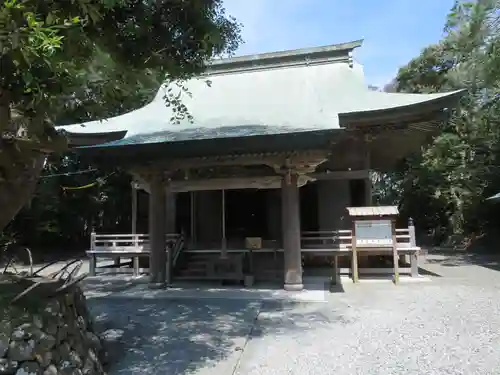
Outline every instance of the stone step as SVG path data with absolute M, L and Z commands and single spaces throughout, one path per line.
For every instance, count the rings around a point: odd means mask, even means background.
M 180 276 L 205 276 L 208 274 L 203 270 L 194 270 L 184 269 L 186 270 L 182 270 L 177 274 Z

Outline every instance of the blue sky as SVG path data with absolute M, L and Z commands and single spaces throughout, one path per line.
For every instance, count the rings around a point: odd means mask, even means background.
M 250 54 L 333 44 L 360 39 L 364 39 L 363 46 L 355 52 L 355 59 L 364 65 L 367 83 L 382 86 L 395 76 L 399 67 L 404 65 L 428 45 L 438 41 L 441 37 L 447 13 L 453 5 L 454 0 L 224 0 L 227 12 L 237 18 L 244 25 L 243 36 L 245 43 L 238 51 L 237 55 Z

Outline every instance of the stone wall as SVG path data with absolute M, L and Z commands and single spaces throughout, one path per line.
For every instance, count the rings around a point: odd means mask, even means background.
M 12 296 L 19 293 L 20 285 L 0 281 L 0 375 L 97 375 L 104 374 L 103 366 L 104 352 L 101 340 L 93 328 L 93 324 L 87 309 L 84 295 L 79 287 L 73 287 L 64 293 L 51 297 L 38 294 L 36 288 L 17 303 L 11 304 Z

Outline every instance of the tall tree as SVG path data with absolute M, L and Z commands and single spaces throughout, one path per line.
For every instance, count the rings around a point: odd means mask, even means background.
M 162 82 L 169 81 L 180 82 L 202 71 L 207 60 L 215 55 L 232 53 L 240 44 L 239 25 L 233 18 L 227 16 L 220 0 L 0 0 L 0 232 L 29 200 L 33 193 L 48 153 L 66 149 L 66 140 L 54 130 L 54 124 L 69 120 L 73 121 L 106 117 L 140 106 L 147 101 Z M 166 97 L 182 117 L 187 109 L 174 97 Z
M 440 42 L 423 50 L 420 55 L 399 71 L 396 81 L 396 90 L 406 92 L 433 92 L 463 88 L 467 91 L 460 108 L 452 113 L 450 120 L 442 129 L 431 145 L 406 163 L 398 178 L 402 209 L 419 217 L 420 223 L 429 228 L 441 227 L 443 232 L 463 233 L 484 232 L 494 218 L 491 214 L 491 207 L 485 204 L 484 199 L 490 193 L 500 191 L 500 0 L 463 1 L 456 1 L 447 19 L 444 37 Z

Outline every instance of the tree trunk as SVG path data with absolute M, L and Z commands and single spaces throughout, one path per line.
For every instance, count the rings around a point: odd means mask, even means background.
M 4 180 L 0 179 L 0 234 L 10 222 L 18 213 L 30 200 L 34 193 L 37 183 L 45 162 L 45 156 L 40 154 L 39 156 L 34 156 L 26 163 L 9 169 L 9 176 Z M 1 147 L 0 142 L 0 152 L 4 151 Z
M 0 234 L 9 223 L 26 204 L 28 203 L 34 192 L 45 161 L 45 155 L 36 151 L 23 149 L 12 137 L 15 137 L 18 129 L 16 122 L 12 121 L 11 110 L 11 93 L 7 90 L 0 88 Z

